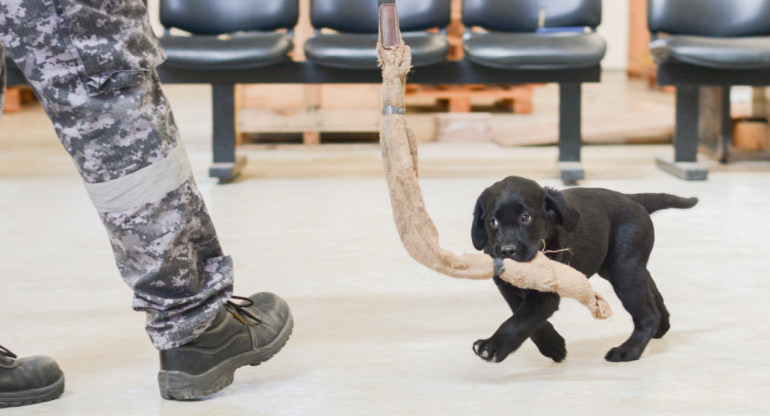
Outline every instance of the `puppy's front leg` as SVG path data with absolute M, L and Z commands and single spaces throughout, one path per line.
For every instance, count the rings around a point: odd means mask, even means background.
M 540 352 L 545 356 L 550 358 L 556 362 L 561 362 L 566 356 L 566 351 L 564 338 L 557 332 L 550 322 L 545 321 L 533 332 L 530 338 L 535 344 Z M 498 277 L 494 277 L 494 281 L 500 292 L 510 307 L 514 314 L 521 308 L 523 301 L 529 292 L 539 292 L 516 287 Z
M 473 346 L 474 352 L 483 359 L 493 362 L 501 362 L 511 353 L 520 347 L 522 343 L 544 325 L 550 325 L 547 321 L 558 308 L 560 300 L 558 294 L 533 291 L 528 291 L 521 304 L 512 317 L 505 321 L 490 338 L 476 341 Z

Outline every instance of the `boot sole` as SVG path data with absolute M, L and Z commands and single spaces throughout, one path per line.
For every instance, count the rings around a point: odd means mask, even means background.
M 17 392 L 0 392 L 0 408 L 14 407 L 38 403 L 53 400 L 61 396 L 64 389 L 64 374 L 58 380 L 50 385 L 38 389 L 28 390 Z
M 178 371 L 159 371 L 158 376 L 161 397 L 168 400 L 191 400 L 200 399 L 218 392 L 230 385 L 233 381 L 234 373 L 237 368 L 248 365 L 256 366 L 268 360 L 281 350 L 288 340 L 293 330 L 293 319 L 290 314 L 281 331 L 272 342 L 257 350 L 251 351 L 231 357 L 201 375 L 193 375 Z

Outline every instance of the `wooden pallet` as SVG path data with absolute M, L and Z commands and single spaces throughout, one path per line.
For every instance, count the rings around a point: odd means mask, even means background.
M 368 84 L 323 84 L 319 85 L 286 84 L 282 85 L 239 85 L 237 120 L 239 136 L 257 133 L 301 133 L 303 137 L 303 144 L 310 145 L 320 144 L 322 133 L 351 133 L 356 132 L 375 133 L 379 131 L 379 122 L 381 102 L 380 95 L 381 86 Z
M 30 87 L 22 86 L 24 87 L 8 87 L 6 91 L 4 104 L 2 108 L 4 113 L 11 113 L 19 111 L 24 103 L 35 100 Z
M 648 88 L 672 93 L 676 91 L 674 86 L 667 86 L 661 87 L 657 86 L 657 66 L 654 61 L 652 55 L 649 45 L 651 38 L 647 24 L 647 0 L 630 0 L 629 9 L 629 28 L 628 59 L 626 72 L 630 78 L 641 79 L 647 83 Z
M 406 90 L 405 97 L 430 98 L 448 102 L 448 112 L 470 112 L 472 101 L 476 99 L 492 99 L 497 106 L 521 114 L 532 114 L 532 100 L 534 84 L 505 86 L 465 85 L 435 86 L 408 84 Z
M 466 27 L 462 24 L 461 15 L 462 4 L 460 0 L 452 0 L 451 7 L 451 12 L 450 23 L 446 29 L 446 35 L 450 45 L 450 48 L 447 57 L 450 60 L 461 60 L 464 55 L 462 44 L 462 37 Z
M 381 85 L 365 84 L 305 85 L 299 84 L 261 85 L 238 85 L 236 97 L 236 115 L 237 137 L 239 141 L 245 136 L 262 133 L 302 133 L 304 144 L 318 144 L 321 140 L 321 133 L 341 133 L 354 132 L 375 133 L 379 131 Z M 531 113 L 533 85 L 497 86 L 473 85 L 469 86 L 425 86 L 408 84 L 406 98 L 427 98 L 447 104 L 450 112 L 467 113 L 471 111 L 472 100 L 480 99 L 491 100 L 497 105 L 517 113 Z M 448 56 L 450 60 L 461 59 L 463 27 L 460 20 L 461 1 L 452 0 L 452 22 L 446 33 L 452 47 Z M 314 33 L 309 18 L 309 0 L 300 0 L 300 7 L 302 11 L 295 33 L 295 48 L 292 59 L 301 60 L 305 57 L 300 45 Z
M 533 85 L 517 85 L 495 86 L 476 85 L 448 86 L 435 86 L 407 84 L 406 97 L 425 98 L 434 98 L 442 103 L 448 103 L 448 112 L 466 113 L 471 111 L 472 101 L 479 99 L 493 99 L 497 106 L 517 113 L 526 114 L 532 113 L 532 103 Z M 464 56 L 462 38 L 466 28 L 462 23 L 461 14 L 462 4 L 461 0 L 451 0 L 451 14 L 450 23 L 446 29 L 446 34 L 450 47 L 447 57 L 448 60 L 461 60 Z

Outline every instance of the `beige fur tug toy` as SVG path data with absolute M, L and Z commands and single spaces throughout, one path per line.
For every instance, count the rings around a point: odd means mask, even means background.
M 585 275 L 566 265 L 549 259 L 541 252 L 529 263 L 515 262 L 511 260 L 493 259 L 483 254 L 469 254 L 457 255 L 440 247 L 436 228 L 426 210 L 418 180 L 417 157 L 417 147 L 414 135 L 404 116 L 404 93 L 407 73 L 411 70 L 411 52 L 401 39 L 395 0 L 378 0 L 380 16 L 380 35 L 377 47 L 383 75 L 383 117 L 381 122 L 380 137 L 384 168 L 390 194 L 394 218 L 401 240 L 408 253 L 420 263 L 438 272 L 455 278 L 478 279 L 490 279 L 497 276 L 517 287 L 547 292 L 554 292 L 563 297 L 574 298 L 586 306 L 595 318 L 603 319 L 611 316 L 611 310 L 605 299 L 594 292 Z

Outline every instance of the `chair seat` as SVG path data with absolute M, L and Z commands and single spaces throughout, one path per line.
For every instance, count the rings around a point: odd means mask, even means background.
M 606 52 L 606 41 L 596 33 L 559 32 L 546 34 L 526 33 L 473 33 L 462 42 L 466 58 L 479 65 L 504 69 L 563 69 L 588 67 L 599 64 Z
M 304 45 L 306 59 L 319 65 L 339 68 L 354 69 L 379 69 L 376 48 L 378 34 L 358 34 L 336 33 L 334 34 L 319 34 L 307 40 Z M 445 61 L 449 46 L 448 40 L 442 35 L 420 32 L 409 32 L 402 34 L 403 41 L 411 48 L 413 66 L 417 67 L 429 65 Z
M 167 55 L 167 59 L 164 65 L 168 67 L 196 70 L 219 70 L 253 68 L 265 66 L 288 60 L 287 54 L 293 48 L 293 42 L 290 36 L 280 33 L 259 33 L 236 34 L 230 38 L 221 38 L 214 36 L 164 36 L 159 39 Z
M 721 69 L 759 69 L 770 68 L 770 37 L 745 37 L 721 38 L 694 36 L 677 35 L 654 40 L 650 45 L 653 56 L 658 63 L 674 63 L 679 62 Z

